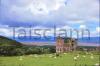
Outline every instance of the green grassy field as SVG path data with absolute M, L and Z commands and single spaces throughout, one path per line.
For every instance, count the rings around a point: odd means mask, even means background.
M 78 55 L 74 53 L 65 53 L 67 54 L 62 54 L 58 57 L 54 56 L 56 55 L 51 54 L 37 55 L 30 55 L 20 56 L 6 57 L 0 57 L 0 66 L 76 66 L 74 65 L 79 66 L 92 66 L 98 63 L 99 63 L 99 55 L 89 55 L 91 54 L 85 55 L 79 55 L 81 54 Z

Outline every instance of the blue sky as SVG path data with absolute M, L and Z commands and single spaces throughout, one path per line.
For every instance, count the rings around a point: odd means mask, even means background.
M 63 28 L 80 29 L 87 29 L 91 30 L 91 36 L 99 36 L 100 29 L 99 24 L 99 0 L 0 0 L 0 35 L 7 36 L 11 36 L 12 34 L 11 26 L 12 27 L 14 27 L 15 26 L 19 28 L 23 28 L 27 30 L 29 25 L 34 25 L 34 28 L 49 28 L 53 29 L 52 28 L 55 24 L 59 30 L 59 28 Z

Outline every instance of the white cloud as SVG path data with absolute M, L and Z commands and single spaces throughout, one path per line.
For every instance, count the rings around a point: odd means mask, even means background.
M 26 34 L 26 36 L 30 36 L 30 29 L 31 31 L 31 36 L 37 36 L 35 33 L 36 30 L 36 33 L 40 34 L 42 37 L 44 33 L 47 35 L 45 36 L 54 36 L 54 30 L 56 29 L 57 36 L 59 34 L 59 30 L 60 32 L 61 33 L 60 29 L 61 30 L 62 29 L 69 30 L 72 28 L 68 26 L 59 27 L 61 28 L 58 27 L 54 28 L 55 27 L 50 28 L 39 26 L 35 27 L 15 27 L 15 29 L 12 27 L 4 27 L 0 28 L 0 35 L 10 37 L 12 37 L 14 33 L 13 28 L 15 31 L 15 36 L 18 37 L 18 35 L 22 33 L 24 35 L 25 32 Z M 47 32 L 45 32 L 45 31 L 46 31 Z
M 93 37 L 100 37 L 100 33 L 95 31 L 91 31 L 91 32 L 90 36 Z
M 68 21 L 68 24 L 84 24 L 85 22 L 86 21 L 80 20 L 73 20 L 71 21 L 72 20 Z
M 89 21 L 94 20 L 93 22 L 98 21 L 99 17 L 99 4 L 98 0 L 17 0 L 17 1 L 14 2 L 14 0 L 12 5 L 11 3 L 11 5 L 9 4 L 7 5 L 7 4 L 2 2 L 2 4 L 6 5 L 7 7 L 8 9 L 9 7 L 9 9 L 6 14 L 9 19 L 14 21 L 14 19 L 16 23 L 16 21 L 23 22 L 32 22 L 30 23 L 38 22 L 42 25 L 43 24 L 48 24 L 48 22 L 49 22 L 53 23 L 50 25 L 57 24 L 61 24 L 62 21 L 63 24 L 61 25 L 66 24 L 67 24 L 66 21 L 73 24 L 78 23 L 85 23 Z M 65 2 L 67 1 L 67 5 L 65 5 Z M 10 0 L 9 3 L 11 2 L 13 1 L 12 0 Z
M 100 33 L 100 27 L 96 27 L 96 31 Z
M 65 32 L 64 30 L 63 32 L 63 29 L 67 31 L 67 35 L 69 38 L 70 34 L 70 28 L 73 32 L 72 31 L 73 35 L 71 36 L 77 38 L 77 32 L 73 29 L 75 28 L 70 27 L 66 25 L 67 26 L 59 27 L 61 28 L 57 27 L 56 28 L 56 34 L 57 36 L 62 33 L 66 33 Z M 43 34 L 46 29 L 50 29 L 50 31 L 48 31 L 45 33 L 47 37 L 48 36 L 54 36 L 54 28 L 48 28 L 44 27 L 40 26 L 42 27 L 32 27 L 31 30 L 32 28 L 31 32 L 32 30 L 32 35 L 31 36 L 36 36 L 38 35 L 34 34 L 34 30 L 36 29 L 40 29 L 41 30 L 36 32 L 39 34 L 41 34 L 42 37 L 43 35 Z M 0 35 L 10 37 L 14 36 L 13 35 L 13 28 L 8 27 L 8 28 L 3 27 L 1 28 L 0 29 Z M 15 36 L 18 37 L 18 33 L 19 35 L 22 31 L 22 34 L 24 29 L 26 33 L 26 36 L 30 36 L 30 35 L 29 31 L 30 31 L 30 26 L 29 28 L 25 27 L 27 28 L 23 27 L 18 27 L 16 28 L 15 29 Z M 100 36 L 99 33 L 100 35 L 100 27 L 98 27 L 94 30 L 96 31 L 90 31 L 90 36 L 92 37 L 96 36 Z M 82 35 L 82 34 L 81 30 L 78 30 L 77 30 L 80 38 Z M 80 27 L 81 29 L 85 29 L 87 27 L 84 25 L 80 25 Z M 89 36 L 87 30 L 86 32 L 85 30 L 84 37 Z M 60 32 L 60 30 L 61 30 L 61 31 Z M 23 35 L 24 35 L 24 34 L 23 33 Z M 63 35 L 64 35 L 65 34 L 63 34 Z
M 8 28 L 9 26 L 8 25 L 4 25 L 0 24 L 0 28 Z
M 0 35 L 4 36 L 9 37 L 13 36 L 12 30 L 9 28 L 0 28 Z
M 95 30 L 92 30 L 90 36 L 93 37 L 100 37 L 100 27 L 96 27 Z
M 31 2 L 30 5 L 28 7 L 32 14 L 33 12 L 33 16 L 35 13 L 35 15 L 42 14 L 48 14 L 52 11 L 59 10 L 61 6 L 65 6 L 64 5 L 65 0 L 49 0 L 51 1 L 47 0 L 41 0 L 43 1 L 39 0 L 33 0 L 32 4 Z
M 1 14 L 1 12 L 0 11 L 1 17 L 0 15 L 0 20 L 2 19 L 3 21 L 7 20 L 7 23 L 8 24 L 14 25 L 13 24 L 13 23 L 17 25 L 16 21 L 17 22 L 23 23 L 22 22 L 29 24 L 29 23 L 36 24 L 34 23 L 38 24 L 42 25 L 34 28 L 47 28 L 42 26 L 54 25 L 60 25 L 60 27 L 58 26 L 57 30 L 58 29 L 63 28 L 71 29 L 69 28 L 73 28 L 69 26 L 75 24 L 77 24 L 79 25 L 80 24 L 79 28 L 84 29 L 88 28 L 87 27 L 87 24 L 92 24 L 92 22 L 96 22 L 98 23 L 99 21 L 99 2 L 98 0 L 1 0 L 1 4 L 0 6 L 2 6 L 4 7 L 0 9 L 3 9 Z M 1 33 L 0 34 L 2 33 L 3 36 L 3 34 L 6 35 L 11 35 L 10 31 L 7 29 L 5 28 L 9 27 L 8 25 L 4 25 L 0 25 L 0 29 L 2 27 L 4 28 L 0 30 Z M 98 33 L 96 32 L 100 32 L 100 28 L 98 27 L 95 29 L 97 30 L 92 33 L 93 35 Z M 64 3 L 67 1 L 67 5 Z M 47 33 L 49 34 L 53 33 L 53 30 L 51 33 Z M 11 20 L 12 22 L 12 23 L 9 21 L 8 20 Z M 1 21 L 0 21 L 1 23 L 5 23 Z M 68 25 L 68 26 L 65 25 L 69 24 Z M 28 29 L 27 27 L 26 30 Z M 90 20 L 91 22 L 89 22 Z M 75 27 L 77 27 L 76 25 Z M 22 28 L 24 28 L 23 26 Z
M 4 25 L 0 24 L 0 35 L 5 36 L 12 36 L 12 32 L 10 27 L 8 25 Z
M 80 25 L 80 27 L 78 28 L 82 29 L 86 29 L 86 25 Z

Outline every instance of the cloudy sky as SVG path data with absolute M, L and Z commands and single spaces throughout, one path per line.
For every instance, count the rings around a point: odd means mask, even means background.
M 54 25 L 57 26 L 58 30 L 60 28 L 65 28 L 80 29 L 84 29 L 86 28 L 90 30 L 91 32 L 91 36 L 98 36 L 100 31 L 99 22 L 99 0 L 0 0 L 0 35 L 8 36 L 12 36 L 11 35 L 12 32 L 11 27 L 15 27 L 28 29 L 28 26 L 33 25 L 34 25 L 34 28 L 52 28 Z

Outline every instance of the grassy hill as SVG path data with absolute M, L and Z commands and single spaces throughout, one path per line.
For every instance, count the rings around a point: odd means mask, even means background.
M 14 40 L 10 39 L 6 37 L 0 36 L 0 56 L 15 56 L 24 55 L 33 54 L 37 54 L 50 53 L 54 53 L 55 51 L 55 47 L 53 46 L 46 46 L 48 47 L 44 46 L 43 47 L 39 46 L 31 46 L 25 45 L 21 43 Z
M 21 43 L 16 41 L 3 36 L 0 36 L 0 46 L 22 46 L 22 44 Z
M 6 37 L 0 36 L 0 56 L 8 56 L 21 55 L 23 54 L 22 49 L 23 45 L 21 43 L 14 40 L 10 39 Z

